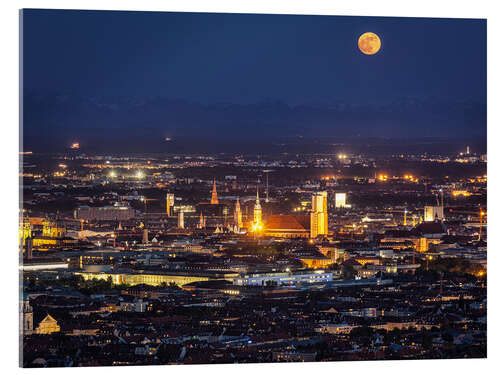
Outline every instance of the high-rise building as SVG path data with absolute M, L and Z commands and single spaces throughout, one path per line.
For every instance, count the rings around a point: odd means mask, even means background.
M 335 193 L 335 208 L 342 208 L 346 207 L 346 203 L 347 197 L 346 193 Z
M 444 220 L 444 213 L 443 206 L 425 206 L 424 211 L 424 221 L 429 222 L 435 221 L 436 220 L 440 220 L 440 221 Z
M 170 193 L 169 192 L 166 196 L 166 213 L 169 218 L 172 215 L 173 209 L 175 203 L 175 199 L 174 194 Z
M 184 213 L 183 211 L 179 211 L 178 216 L 178 228 L 183 229 L 184 229 Z
M 262 228 L 262 209 L 260 204 L 259 195 L 258 189 L 257 188 L 256 201 L 254 208 L 254 214 L 253 229 L 256 230 L 261 230 Z
M 238 229 L 242 228 L 242 215 L 241 208 L 239 200 L 239 198 L 238 197 L 235 205 L 234 216 L 234 222 Z
M 310 218 L 311 222 L 310 230 L 310 234 L 311 238 L 315 238 L 320 235 L 328 235 L 328 224 L 327 201 L 327 191 L 322 192 L 318 192 L 313 194 L 312 199 L 312 210 Z
M 217 197 L 216 182 L 214 178 L 213 185 L 213 186 L 211 198 L 211 202 L 209 202 L 213 205 L 215 205 L 219 204 L 218 195 Z

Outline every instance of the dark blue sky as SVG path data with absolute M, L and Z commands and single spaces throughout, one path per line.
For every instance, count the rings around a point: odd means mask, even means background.
M 289 105 L 338 103 L 360 106 L 395 106 L 388 111 L 405 111 L 405 105 L 400 104 L 401 98 L 448 103 L 456 113 L 456 101 L 476 106 L 467 123 L 486 129 L 486 20 L 313 16 L 214 14 L 143 12 L 24 10 L 24 93 L 50 94 L 63 93 L 84 98 L 120 97 L 125 98 L 148 98 L 152 97 L 177 98 L 208 105 L 221 102 L 244 104 L 273 100 L 281 101 Z M 357 37 L 367 31 L 377 32 L 383 42 L 380 52 L 372 56 L 363 55 L 357 48 Z M 445 112 L 440 119 L 447 117 Z

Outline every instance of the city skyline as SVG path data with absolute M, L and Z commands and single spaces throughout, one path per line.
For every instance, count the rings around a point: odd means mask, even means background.
M 149 365 L 483 358 L 487 357 L 488 217 L 488 154 L 486 148 L 486 19 L 451 19 L 200 13 L 43 10 L 21 10 L 21 56 L 18 242 L 20 367 L 73 367 Z

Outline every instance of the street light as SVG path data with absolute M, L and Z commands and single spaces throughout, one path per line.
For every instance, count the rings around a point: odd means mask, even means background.
M 428 255 L 427 257 L 426 255 L 426 268 L 427 272 L 429 268 L 429 260 L 433 261 L 431 260 L 433 259 L 432 255 Z
M 479 236 L 478 240 L 481 241 L 482 237 L 482 228 L 483 218 L 486 214 L 486 212 L 484 212 L 481 208 L 480 210 L 480 223 Z

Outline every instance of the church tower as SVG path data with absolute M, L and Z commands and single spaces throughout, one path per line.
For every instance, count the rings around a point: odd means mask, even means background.
M 219 204 L 218 195 L 217 197 L 216 183 L 214 178 L 213 185 L 213 186 L 211 198 L 211 202 L 209 202 L 213 205 L 215 205 Z
M 258 189 L 257 188 L 256 202 L 254 208 L 254 216 L 253 229 L 256 230 L 261 230 L 262 228 L 262 209 L 260 204 L 259 195 Z
M 198 228 L 202 229 L 205 228 L 205 219 L 202 213 L 200 213 L 200 220 L 198 226 Z
M 179 211 L 178 216 L 178 228 L 180 229 L 184 229 L 184 213 L 181 209 L 181 211 Z
M 242 222 L 242 215 L 241 208 L 239 200 L 239 198 L 237 198 L 237 199 L 234 212 L 234 220 L 236 227 L 237 225 L 238 230 L 242 228 L 243 223 Z

